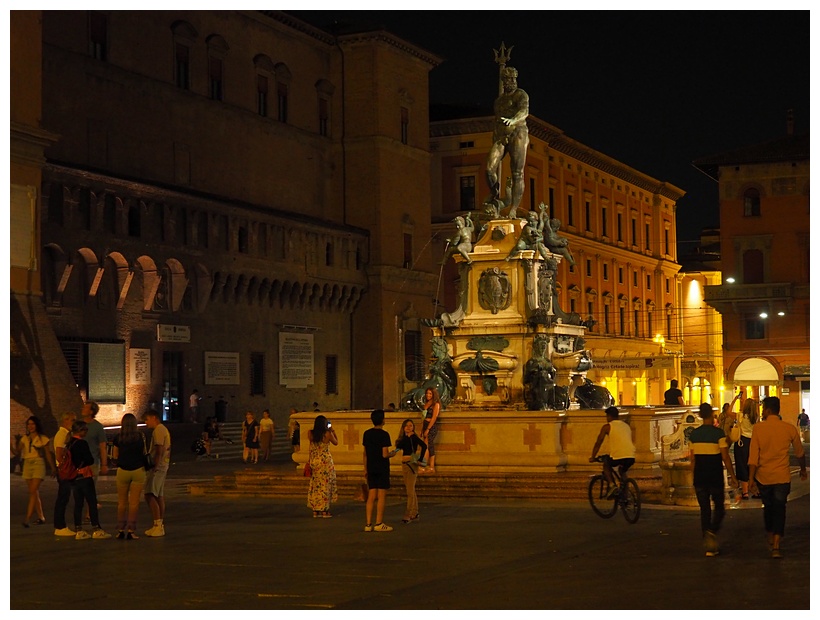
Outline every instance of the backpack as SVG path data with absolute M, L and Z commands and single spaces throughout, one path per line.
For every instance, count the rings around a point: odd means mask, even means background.
M 58 464 L 57 471 L 57 476 L 59 480 L 72 480 L 78 476 L 78 468 L 74 465 L 72 455 L 70 449 L 74 442 L 70 441 L 65 447 L 63 460 Z

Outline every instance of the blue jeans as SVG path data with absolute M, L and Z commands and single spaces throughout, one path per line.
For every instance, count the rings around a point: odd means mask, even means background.
M 786 510 L 787 499 L 790 492 L 790 482 L 770 485 L 757 484 L 759 489 L 764 510 L 763 511 L 765 529 L 767 533 L 783 536 L 785 528 Z
M 701 526 L 703 533 L 707 530 L 717 533 L 720 528 L 725 515 L 724 496 L 724 487 L 722 483 L 720 485 L 702 486 L 696 486 L 695 489 L 697 499 L 700 509 Z M 714 502 L 714 511 L 711 507 Z

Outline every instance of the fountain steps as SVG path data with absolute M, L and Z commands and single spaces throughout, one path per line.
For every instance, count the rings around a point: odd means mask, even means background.
M 433 499 L 468 500 L 486 499 L 521 500 L 586 500 L 589 473 L 583 472 L 574 473 L 508 474 L 448 474 L 442 471 L 432 475 L 419 475 L 417 490 L 420 496 Z M 309 482 L 300 472 L 262 471 L 247 470 L 215 477 L 213 481 L 192 483 L 187 486 L 190 494 L 204 496 L 268 498 L 306 497 Z M 661 503 L 662 492 L 661 476 L 636 477 L 642 493 L 642 500 L 648 503 Z M 362 481 L 362 475 L 341 471 L 336 473 L 340 499 L 353 498 L 357 487 Z M 391 496 L 404 496 L 404 484 L 400 475 L 391 475 Z

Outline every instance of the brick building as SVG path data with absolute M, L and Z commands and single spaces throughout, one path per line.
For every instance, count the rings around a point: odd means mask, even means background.
M 26 179 L 25 185 L 37 188 L 43 301 L 55 347 L 45 364 L 60 368 L 71 395 L 52 398 L 47 414 L 77 407 L 81 397 L 99 401 L 103 423 L 117 423 L 122 414 L 160 406 L 169 421 L 186 418 L 187 394 L 198 388 L 203 415 L 221 411 L 229 420 L 269 406 L 281 429 L 290 408 L 374 408 L 396 400 L 423 365 L 425 344 L 418 335 L 418 317 L 430 315 L 433 281 L 430 256 L 420 252 L 431 235 L 429 213 L 428 73 L 440 59 L 384 31 L 332 36 L 280 12 L 242 11 L 44 11 L 41 49 L 38 19 L 15 20 L 14 51 L 31 48 L 16 76 L 34 98 L 42 89 L 42 127 L 60 137 L 43 147 L 42 180 Z M 405 342 L 411 342 L 412 356 L 405 365 Z
M 705 301 L 721 313 L 724 342 L 723 361 L 727 389 L 745 386 L 749 397 L 759 399 L 767 395 L 781 396 L 783 418 L 794 424 L 801 407 L 808 410 L 810 370 L 810 280 L 809 276 L 810 216 L 810 141 L 808 135 L 794 135 L 792 118 L 787 122 L 787 134 L 776 139 L 696 160 L 694 164 L 718 182 L 720 210 L 720 250 L 722 281 L 705 289 Z

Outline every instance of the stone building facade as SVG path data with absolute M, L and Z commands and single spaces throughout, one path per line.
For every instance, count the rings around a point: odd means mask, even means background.
M 60 137 L 46 149 L 39 199 L 42 298 L 51 330 L 63 353 L 49 363 L 69 368 L 74 397 L 53 403 L 52 413 L 78 406 L 79 396 L 99 401 L 103 424 L 116 424 L 123 413 L 159 407 L 168 421 L 188 419 L 187 396 L 196 388 L 202 398 L 200 417 L 219 413 L 225 420 L 241 420 L 245 410 L 269 409 L 282 429 L 290 408 L 327 410 L 379 407 L 394 401 L 417 377 L 430 346 L 421 339 L 417 320 L 432 313 L 432 261 L 422 251 L 431 235 L 429 209 L 428 72 L 441 61 L 435 56 L 382 30 L 333 36 L 282 13 L 261 11 L 46 11 L 42 13 L 42 125 Z

